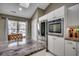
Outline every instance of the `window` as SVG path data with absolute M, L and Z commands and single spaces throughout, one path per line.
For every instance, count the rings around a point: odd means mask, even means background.
M 27 22 L 17 21 L 12 20 L 8 20 L 8 35 L 11 34 L 18 34 L 16 33 L 21 34 L 22 34 L 23 38 L 22 41 L 20 41 L 22 40 L 18 41 L 19 46 L 21 44 L 25 44 L 26 42 L 26 26 Z M 12 45 L 14 46 L 17 45 L 17 41 L 14 41 L 16 42 L 11 42 L 13 43 L 9 44 L 9 46 Z
M 8 20 L 8 34 L 16 34 L 17 32 L 17 21 Z
M 8 34 L 14 34 L 19 33 L 23 35 L 24 36 L 26 36 L 26 22 L 17 21 L 9 20 L 8 21 Z

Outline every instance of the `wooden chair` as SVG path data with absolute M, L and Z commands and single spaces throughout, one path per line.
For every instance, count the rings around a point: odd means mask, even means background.
M 18 41 L 23 39 L 23 38 L 22 34 L 9 34 L 8 37 L 8 41 Z

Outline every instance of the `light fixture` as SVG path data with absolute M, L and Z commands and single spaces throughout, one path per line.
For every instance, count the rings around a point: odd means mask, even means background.
M 29 3 L 20 3 L 20 7 L 21 6 L 25 8 L 28 8 L 29 7 Z
M 22 11 L 22 8 L 19 8 L 19 11 Z

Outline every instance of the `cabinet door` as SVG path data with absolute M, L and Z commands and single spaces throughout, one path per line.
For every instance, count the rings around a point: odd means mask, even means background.
M 79 42 L 77 42 L 77 54 L 79 57 Z
M 65 40 L 65 55 L 68 56 L 76 56 L 76 42 L 71 41 L 67 40 Z
M 61 7 L 55 10 L 55 16 L 56 18 L 60 17 L 64 17 L 64 7 L 65 6 Z
M 55 49 L 54 47 L 55 51 L 55 54 L 59 56 L 64 56 L 64 38 L 56 37 L 55 42 Z
M 54 53 L 54 41 L 52 37 L 53 36 L 48 36 L 48 50 L 53 53 Z
M 56 12 L 53 11 L 47 14 L 47 20 L 50 21 L 54 20 L 55 16 L 54 13 Z

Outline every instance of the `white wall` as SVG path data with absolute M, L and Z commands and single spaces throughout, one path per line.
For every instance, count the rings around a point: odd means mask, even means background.
M 44 10 L 43 10 L 39 8 L 35 11 L 35 12 L 32 18 L 31 25 L 31 32 L 32 30 L 31 34 L 31 38 L 36 41 L 37 41 L 39 35 L 38 30 L 38 25 L 39 19 L 38 18 L 42 16 L 43 14 L 44 16 Z
M 32 30 L 32 39 L 36 41 L 37 41 L 37 19 L 33 19 L 35 20 L 32 20 L 32 26 L 31 24 Z
M 66 8 L 65 15 L 65 28 L 64 26 L 65 30 L 64 28 L 65 32 L 64 30 L 65 34 L 66 38 L 68 35 L 68 30 L 67 30 L 69 26 L 77 26 L 75 25 L 79 26 L 79 4 L 75 4 L 77 5 L 74 5 L 68 8 Z
M 31 35 L 33 40 L 37 41 L 37 25 L 38 15 L 38 11 L 37 10 L 32 18 L 31 24 L 32 22 L 31 26 L 32 28 L 31 27 L 32 34 Z
M 67 22 L 68 26 L 72 26 L 79 25 L 79 4 L 73 6 L 69 8 L 68 9 L 68 21 Z
M 1 18 L 0 16 L 0 42 L 4 43 L 5 42 L 6 42 L 5 35 L 6 25 L 5 27 L 6 23 L 5 25 L 6 20 Z

